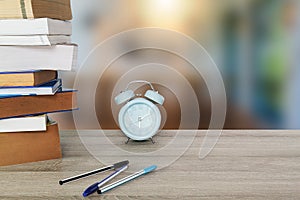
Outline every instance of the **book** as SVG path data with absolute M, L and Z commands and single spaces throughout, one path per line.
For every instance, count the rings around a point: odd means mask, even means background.
M 39 115 L 41 116 L 22 117 L 17 118 L 1 119 L 0 122 L 0 134 L 4 132 L 8 133 L 9 132 L 18 132 L 37 131 L 46 131 L 46 127 L 47 119 L 46 115 Z
M 0 18 L 2 19 L 13 18 L 25 18 L 23 19 L 40 18 L 45 17 L 63 20 L 71 20 L 72 16 L 70 0 L 1 0 L 0 3 Z
M 7 133 L 0 133 L 0 166 L 3 166 L 33 162 L 53 159 L 57 159 L 62 157 L 58 127 L 57 123 L 47 124 L 47 131 L 31 132 Z
M 17 46 L 15 45 L 24 46 L 48 46 L 60 44 L 70 44 L 71 42 L 71 38 L 70 36 L 58 35 L 34 35 L 30 36 L 0 36 L 0 45 L 5 46 Z
M 1 96 L 6 95 L 30 95 L 53 95 L 60 89 L 62 84 L 61 79 L 56 79 L 38 86 L 14 86 L 4 87 L 0 87 L 0 94 Z
M 15 71 L 43 70 L 66 70 L 71 71 L 77 64 L 77 45 L 55 45 L 53 46 L 0 46 L 0 71 L 4 72 Z
M 58 91 L 55 95 L 47 96 L 0 96 L 0 106 L 1 110 L 0 115 L 0 119 L 7 118 L 18 117 L 41 114 L 57 112 L 62 112 L 71 111 L 77 109 L 76 91 L 72 90 L 61 90 L 63 91 Z
M 4 36 L 31 35 L 71 35 L 72 33 L 72 26 L 71 22 L 67 21 L 63 21 L 52 19 L 46 18 L 43 18 L 39 19 L 16 19 L 0 20 L 0 35 Z
M 57 79 L 58 76 L 57 71 L 45 70 L 38 70 L 34 71 L 30 71 L 12 72 L 0 72 L 0 87 L 15 86 L 37 86 L 55 79 Z

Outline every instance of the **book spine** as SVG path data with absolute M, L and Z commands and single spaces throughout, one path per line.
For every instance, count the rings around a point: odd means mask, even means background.
M 10 10 L 14 10 L 14 12 L 10 12 L 2 11 L 1 14 L 0 18 L 5 19 L 11 18 L 26 19 L 30 19 L 34 18 L 31 0 L 4 0 L 0 1 L 0 7 L 5 8 L 10 8 Z
M 21 12 L 22 14 L 22 18 L 25 19 L 29 19 L 34 18 L 32 6 L 32 4 L 31 0 L 16 0 L 19 1 L 20 5 Z
M 63 20 L 72 20 L 72 13 L 70 7 L 70 0 L 0 0 L 0 19 L 23 19 L 46 18 L 51 18 Z

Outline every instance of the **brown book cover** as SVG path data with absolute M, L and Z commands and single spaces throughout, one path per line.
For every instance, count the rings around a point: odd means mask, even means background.
M 0 97 L 0 108 L 1 110 L 0 115 L 0 119 L 14 117 L 26 116 L 34 114 L 41 114 L 57 112 L 69 111 L 77 109 L 76 91 L 70 90 L 68 91 L 60 91 L 54 95 L 40 96 L 27 96 L 5 97 L 6 98 Z
M 0 87 L 20 86 L 36 86 L 48 82 L 57 78 L 57 71 L 44 70 L 40 70 L 40 71 L 17 72 L 0 73 Z
M 43 132 L 38 132 L 4 133 L 0 133 L 0 166 L 3 166 L 19 164 L 31 162 L 41 161 L 53 159 L 57 159 L 62 157 L 58 127 L 59 126 L 55 123 L 47 126 L 47 131 Z
M 0 0 L 0 19 L 22 19 L 45 18 L 50 18 L 62 20 L 71 20 L 72 16 L 71 5 L 70 0 Z

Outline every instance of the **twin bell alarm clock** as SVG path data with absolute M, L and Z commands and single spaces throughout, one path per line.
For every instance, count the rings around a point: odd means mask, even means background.
M 128 138 L 133 140 L 140 141 L 151 139 L 158 131 L 161 125 L 162 119 L 161 113 L 156 104 L 163 105 L 164 101 L 164 97 L 158 93 L 150 82 L 137 80 L 130 82 L 125 90 L 115 97 L 115 103 L 118 105 L 124 104 L 119 112 L 118 117 L 119 126 L 121 130 Z M 144 95 L 136 94 L 135 95 L 134 91 L 129 89 L 129 86 L 134 83 L 141 83 L 148 84 L 151 88 L 151 90 L 147 90 Z

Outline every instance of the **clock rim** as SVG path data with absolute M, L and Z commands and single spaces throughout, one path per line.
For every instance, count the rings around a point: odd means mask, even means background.
M 160 127 L 161 123 L 161 115 L 160 111 L 156 105 L 150 101 L 146 99 L 142 98 L 137 98 L 130 101 L 123 106 L 119 112 L 118 120 L 119 122 L 119 126 L 122 132 L 129 138 L 137 141 L 141 141 L 149 139 L 155 135 L 158 131 Z M 125 125 L 125 123 L 123 119 L 126 112 L 132 105 L 137 104 L 142 104 L 140 103 L 148 105 L 152 109 L 153 109 L 157 117 L 155 127 L 147 134 L 147 138 L 146 136 L 142 137 L 138 137 L 134 135 L 132 135 L 130 131 L 128 131 Z

